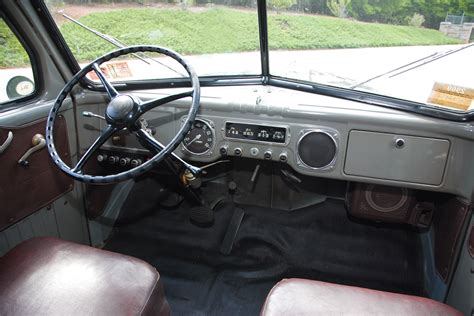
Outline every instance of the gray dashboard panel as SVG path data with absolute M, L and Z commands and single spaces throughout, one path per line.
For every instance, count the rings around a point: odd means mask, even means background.
M 391 180 L 436 185 L 440 185 L 442 181 L 448 155 L 450 144 L 448 140 L 443 139 L 420 137 L 396 134 L 361 131 L 350 131 L 344 169 L 345 174 Z
M 234 148 L 242 149 L 242 157 L 255 159 L 256 163 L 263 158 L 264 152 L 271 150 L 273 161 L 278 161 L 281 153 L 287 154 L 288 158 L 287 162 L 296 172 L 306 175 L 344 180 L 397 186 L 456 194 L 470 200 L 472 198 L 474 183 L 474 145 L 474 126 L 469 123 L 457 123 L 347 100 L 266 86 L 241 86 L 237 87 L 202 87 L 201 108 L 197 117 L 211 122 L 215 129 L 215 146 L 207 155 L 192 155 L 180 146 L 174 152 L 190 161 L 209 163 L 222 158 L 219 148 L 227 145 L 231 156 Z M 415 140 L 435 139 L 436 144 L 432 152 L 425 150 L 423 154 L 401 155 L 400 159 L 406 160 L 396 168 L 405 168 L 412 164 L 426 168 L 417 173 L 411 172 L 416 168 L 405 171 L 403 177 L 392 174 L 384 174 L 365 172 L 346 173 L 344 168 L 350 131 L 356 130 L 397 135 L 407 135 Z M 312 169 L 299 162 L 296 151 L 298 142 L 304 130 L 321 129 L 335 131 L 337 146 L 337 156 L 330 168 Z M 290 136 L 285 145 L 280 144 L 231 139 L 225 137 L 224 128 L 226 121 L 245 122 L 251 124 L 264 124 L 288 127 Z M 146 114 L 146 120 L 158 130 L 155 137 L 163 143 L 172 138 L 180 126 L 182 117 L 186 115 L 189 107 L 189 100 L 179 100 L 155 109 Z M 134 94 L 145 100 L 176 93 L 178 89 L 161 90 L 135 91 Z M 80 101 L 79 110 L 101 103 L 99 96 L 89 96 Z M 139 147 L 132 135 L 126 140 L 127 146 L 120 150 L 137 151 Z M 381 148 L 376 148 L 386 157 L 390 157 L 390 148 L 385 147 L 386 151 Z M 363 157 L 354 156 L 349 163 L 357 165 Z M 433 165 L 426 166 L 420 159 Z

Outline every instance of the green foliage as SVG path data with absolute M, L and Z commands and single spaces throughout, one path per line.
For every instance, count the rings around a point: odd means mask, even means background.
M 26 66 L 30 64 L 29 58 L 25 50 L 21 44 L 5 22 L 0 17 L 0 67 Z
M 287 9 L 296 4 L 296 0 L 269 0 L 268 2 L 268 6 L 277 10 L 278 11 L 284 10 Z
M 424 26 L 432 28 L 438 29 L 440 22 L 444 21 L 447 14 L 457 14 L 461 15 L 462 11 L 459 6 L 459 0 L 411 0 L 411 12 L 417 12 L 423 15 L 426 21 Z
M 147 44 L 169 47 L 183 54 L 223 53 L 259 50 L 257 14 L 253 11 L 217 8 L 203 10 L 155 9 L 145 8 L 143 9 L 128 9 L 94 13 L 80 18 L 82 23 L 114 37 L 128 45 Z M 437 31 L 410 27 L 358 22 L 330 17 L 310 15 L 288 14 L 268 14 L 269 42 L 271 49 L 305 49 L 375 47 L 384 46 L 452 44 L 459 41 L 447 37 Z M 61 31 L 73 53 L 79 61 L 83 62 L 92 60 L 103 54 L 116 48 L 115 47 L 71 22 L 67 22 L 61 25 Z M 4 41 L 0 49 L 0 67 L 22 66 L 28 63 L 28 58 L 22 51 L 20 44 L 7 32 L 4 25 L 0 25 L 0 41 Z
M 409 26 L 418 27 L 422 27 L 422 26 L 425 21 L 425 19 L 423 15 L 416 13 L 414 13 L 413 16 L 409 17 L 407 22 Z
M 459 0 L 459 6 L 462 11 L 467 15 L 474 16 L 474 0 Z
M 403 24 L 411 0 L 352 0 L 349 9 L 350 14 L 358 20 L 382 23 L 397 24 Z
M 352 48 L 393 46 L 426 45 L 457 44 L 459 41 L 455 39 L 447 37 L 438 31 L 407 26 L 397 26 L 384 24 L 368 23 L 330 17 L 287 14 L 282 14 L 278 15 L 269 15 L 268 19 L 269 35 L 269 45 L 271 49 L 307 49 L 330 48 Z
M 352 0 L 328 0 L 327 5 L 333 15 L 340 18 L 347 18 L 348 14 L 348 7 L 351 1 Z
M 169 9 L 148 9 L 127 9 L 108 12 L 93 13 L 80 19 L 81 22 L 101 32 L 112 36 L 129 45 L 147 44 L 165 46 L 184 54 L 222 53 L 229 52 L 254 50 L 259 46 L 257 14 L 238 10 L 222 9 L 218 8 L 198 11 Z M 61 26 L 61 31 L 74 54 L 80 60 L 90 60 L 115 48 L 111 45 L 76 25 L 68 22 Z

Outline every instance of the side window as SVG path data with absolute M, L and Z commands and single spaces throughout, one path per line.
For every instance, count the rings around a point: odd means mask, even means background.
M 7 102 L 25 97 L 34 93 L 35 89 L 32 67 L 29 57 L 24 47 L 6 23 L 3 18 L 0 17 L 0 109 L 2 108 L 2 104 Z

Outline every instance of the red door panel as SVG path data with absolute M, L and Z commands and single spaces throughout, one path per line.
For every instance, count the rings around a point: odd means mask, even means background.
M 13 127 L 0 127 L 0 145 L 6 140 L 9 131 L 13 132 L 13 139 L 10 145 L 0 156 L 0 231 L 49 204 L 73 188 L 73 180 L 58 169 L 51 160 L 46 147 L 34 153 L 29 157 L 27 166 L 23 166 L 18 163 L 19 158 L 32 146 L 32 137 L 36 134 L 45 134 L 45 119 L 21 126 Z M 66 122 L 62 116 L 58 116 L 55 128 L 55 140 L 58 152 L 66 163 L 70 162 Z

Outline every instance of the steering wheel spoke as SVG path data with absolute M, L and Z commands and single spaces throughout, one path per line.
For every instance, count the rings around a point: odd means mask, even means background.
M 143 102 L 140 106 L 140 113 L 142 114 L 154 108 L 167 103 L 184 98 L 193 96 L 194 90 L 184 92 L 175 94 L 165 97 L 161 98 L 157 98 L 149 101 Z
M 105 76 L 103 72 L 100 69 L 100 68 L 97 63 L 94 63 L 92 66 L 93 69 L 99 78 L 101 82 L 105 88 L 111 100 L 120 94 L 117 91 L 110 82 Z
M 93 153 L 103 145 L 117 130 L 116 128 L 111 126 L 112 125 L 108 125 L 102 132 L 101 134 L 94 142 L 86 151 L 79 160 L 75 167 L 71 170 L 74 172 L 81 172 L 82 169 L 86 162 L 89 160 Z
M 167 147 L 157 140 L 145 130 L 144 129 L 140 129 L 134 133 L 136 134 L 136 135 L 139 139 L 144 141 L 152 147 L 155 151 L 159 152 L 165 148 Z M 179 162 L 195 176 L 199 175 L 202 173 L 202 169 L 198 167 L 192 165 L 187 162 L 177 155 L 175 153 L 171 152 L 171 156 Z

